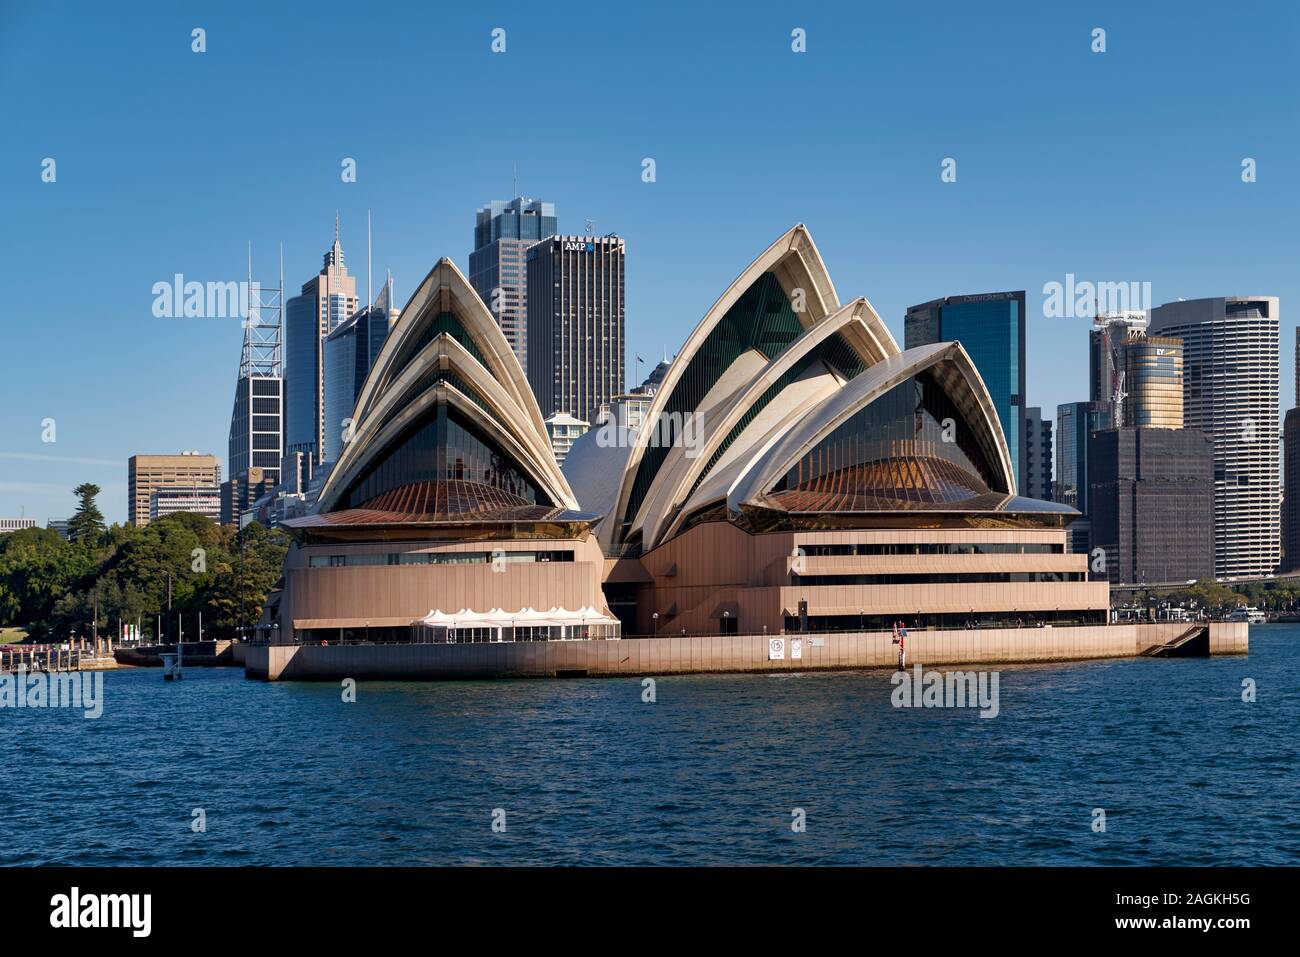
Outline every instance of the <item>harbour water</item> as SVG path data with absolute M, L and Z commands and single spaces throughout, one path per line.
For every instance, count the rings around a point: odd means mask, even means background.
M 1300 625 L 1252 626 L 1249 656 L 1178 660 L 1143 659 L 1000 667 L 998 716 L 982 719 L 978 708 L 893 708 L 887 671 L 659 678 L 650 704 L 640 678 L 357 684 L 355 704 L 344 702 L 339 684 L 249 682 L 238 669 L 188 669 L 182 682 L 164 682 L 155 668 L 105 674 L 103 717 L 87 721 L 78 709 L 1 709 L 0 864 L 364 865 L 371 864 L 1028 864 L 1186 865 L 1300 863 L 1300 762 L 1294 747 L 1300 723 Z M 1243 679 L 1253 679 L 1258 700 L 1242 701 Z M 800 809 L 807 830 L 791 830 Z

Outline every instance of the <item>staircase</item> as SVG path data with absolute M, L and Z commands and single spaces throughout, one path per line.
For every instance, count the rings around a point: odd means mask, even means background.
M 1198 624 L 1190 627 L 1170 641 L 1155 645 L 1141 652 L 1141 656 L 1152 657 L 1209 657 L 1209 629 L 1207 624 Z

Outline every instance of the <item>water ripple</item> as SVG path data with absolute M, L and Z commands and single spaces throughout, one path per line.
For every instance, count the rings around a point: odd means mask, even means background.
M 360 684 L 356 704 L 343 703 L 337 685 L 246 682 L 239 671 L 192 669 L 180 685 L 164 686 L 156 671 L 106 674 L 104 718 L 88 722 L 76 711 L 0 710 L 6 786 L 0 788 L 0 864 L 169 864 L 318 865 L 379 864 L 944 864 L 1294 864 L 1300 861 L 1300 759 L 1289 745 L 1300 716 L 1300 627 L 1268 626 L 1253 628 L 1251 656 L 1191 661 L 1140 660 L 1002 668 L 1000 716 L 982 720 L 974 710 L 892 708 L 889 676 L 881 672 L 806 673 L 791 681 L 764 675 L 660 677 L 655 703 L 643 703 L 640 679 Z M 1239 699 L 1245 676 L 1258 682 L 1258 702 Z M 1097 808 L 1105 812 L 1105 831 L 1093 829 Z

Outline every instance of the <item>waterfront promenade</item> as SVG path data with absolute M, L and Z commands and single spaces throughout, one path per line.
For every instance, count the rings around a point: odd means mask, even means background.
M 0 673 L 37 672 L 103 671 L 115 669 L 119 665 L 111 653 L 105 653 L 106 645 L 95 646 L 81 641 L 70 646 L 45 644 L 37 645 L 7 645 L 0 648 Z
M 434 644 L 238 645 L 235 660 L 243 663 L 247 677 L 273 680 L 403 679 L 422 680 L 478 678 L 621 676 L 741 672 L 788 672 L 897 667 L 897 649 L 889 632 L 657 637 L 602 641 Z M 1137 657 L 1186 633 L 1187 623 L 1176 623 L 912 632 L 907 639 L 908 664 L 939 665 L 1020 663 Z M 1248 653 L 1248 624 L 1237 622 L 1207 622 L 1209 655 Z

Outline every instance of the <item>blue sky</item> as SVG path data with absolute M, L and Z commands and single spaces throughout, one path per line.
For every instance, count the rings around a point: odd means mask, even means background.
M 941 295 L 1024 288 L 1029 298 L 1027 403 L 1047 408 L 1086 397 L 1086 319 L 1045 319 L 1042 286 L 1052 280 L 1151 281 L 1155 302 L 1224 294 L 1270 294 L 1282 297 L 1282 404 L 1291 406 L 1300 165 L 1295 66 L 1300 30 L 1294 4 L 1125 3 L 405 4 L 382 10 L 348 3 L 141 3 L 111 14 L 102 4 L 0 2 L 0 276 L 5 346 L 0 398 L 0 516 L 60 517 L 73 511 L 72 487 L 86 479 L 102 485 L 105 516 L 124 520 L 127 456 L 192 448 L 224 455 L 242 332 L 237 320 L 154 318 L 151 287 L 178 272 L 201 281 L 241 280 L 251 239 L 256 276 L 273 279 L 281 240 L 292 291 L 318 270 L 339 209 L 349 267 L 364 278 L 366 208 L 373 209 L 375 277 L 391 268 L 400 302 L 441 255 L 466 267 L 475 207 L 509 195 L 516 161 L 521 193 L 556 202 L 563 231 L 615 231 L 627 240 L 627 361 L 673 350 L 735 275 L 790 224 L 808 223 L 843 299 L 865 294 L 901 340 L 904 308 Z M 957 159 L 957 182 L 939 181 L 943 158 Z M 1241 182 L 1242 158 L 1257 160 L 1258 182 Z M 207 53 L 191 52 L 192 28 L 207 30 Z M 342 158 L 357 160 L 357 183 L 341 182 Z M 791 52 L 793 28 L 807 29 L 807 53 Z M 1106 29 L 1106 53 L 1090 52 L 1092 28 Z M 642 158 L 656 159 L 657 182 L 641 182 Z M 494 27 L 506 29 L 506 53 L 489 50 Z M 41 182 L 43 158 L 57 160 L 57 182 Z M 41 442 L 44 418 L 56 420 L 57 442 Z

